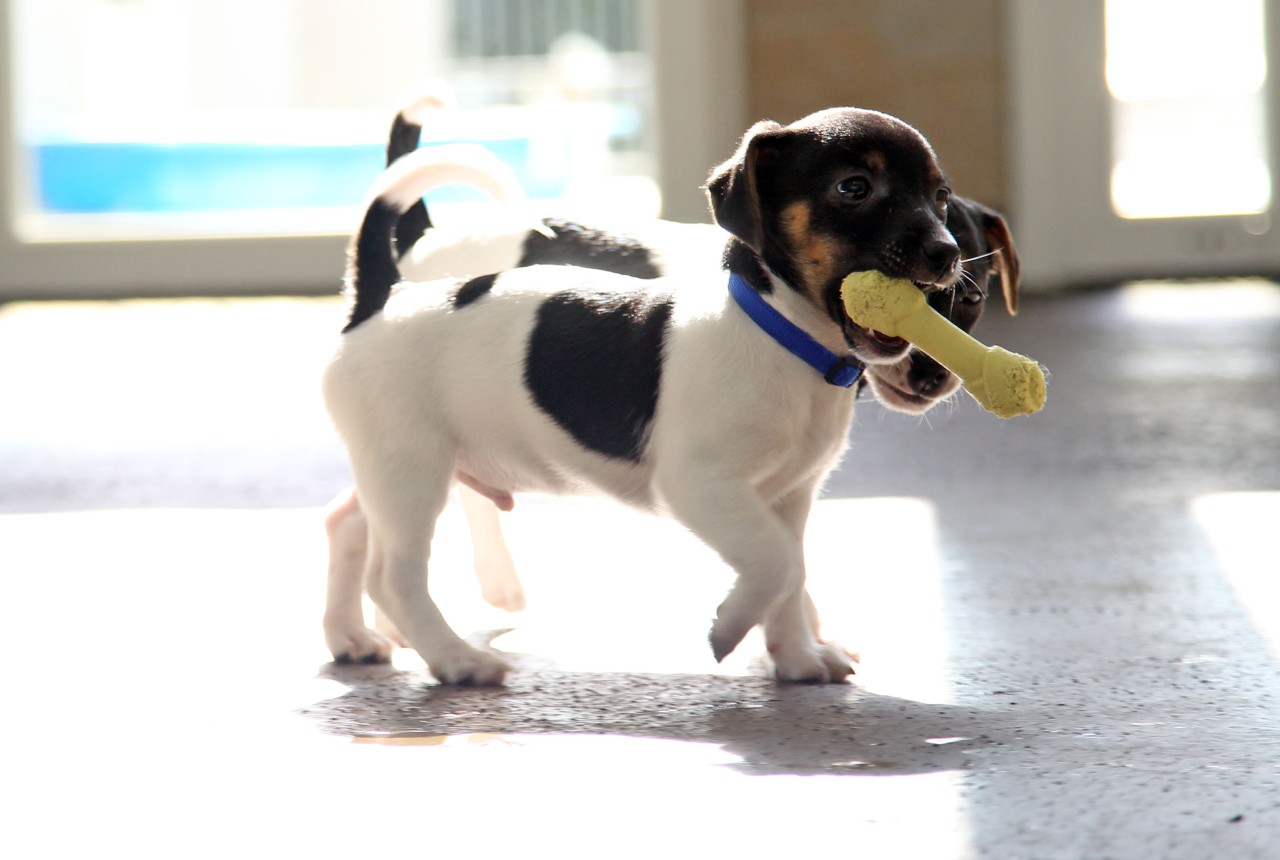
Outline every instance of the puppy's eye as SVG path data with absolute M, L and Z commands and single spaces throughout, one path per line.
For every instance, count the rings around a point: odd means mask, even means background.
M 861 202 L 869 196 L 871 191 L 871 183 L 866 177 L 858 176 L 851 176 L 840 181 L 836 186 L 836 190 L 843 198 L 855 202 Z
M 936 203 L 941 210 L 945 211 L 948 205 L 952 195 L 951 189 L 943 187 L 938 190 L 935 197 Z

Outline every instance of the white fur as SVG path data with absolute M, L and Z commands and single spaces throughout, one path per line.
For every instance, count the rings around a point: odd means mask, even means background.
M 412 159 L 402 159 L 388 167 L 384 177 L 389 181 L 376 187 L 386 188 L 388 202 L 405 209 L 431 188 L 450 183 L 460 183 L 472 185 L 500 202 L 511 205 L 524 202 L 524 193 L 512 169 L 487 149 L 473 144 L 441 144 L 415 152 Z

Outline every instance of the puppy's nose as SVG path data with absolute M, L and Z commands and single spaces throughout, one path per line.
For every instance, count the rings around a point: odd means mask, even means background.
M 922 251 L 932 270 L 940 276 L 951 273 L 957 264 L 960 257 L 960 250 L 954 240 L 948 236 L 926 240 L 923 245 Z

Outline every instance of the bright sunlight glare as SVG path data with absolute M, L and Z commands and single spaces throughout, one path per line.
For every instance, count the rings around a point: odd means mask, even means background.
M 1112 97 L 1112 156 L 1111 197 L 1117 215 L 1129 219 L 1260 214 L 1269 210 L 1272 193 L 1265 90 L 1268 79 L 1264 0 L 1225 0 L 1212 4 L 1186 0 L 1106 0 L 1106 81 Z M 1188 164 L 1202 164 L 1212 152 L 1213 180 L 1197 182 L 1180 181 Z
M 1217 553 L 1223 572 L 1257 631 L 1267 641 L 1273 655 L 1280 660 L 1280 576 L 1278 576 L 1272 529 L 1280 517 L 1280 491 L 1208 494 L 1194 499 L 1191 504 L 1192 514 Z

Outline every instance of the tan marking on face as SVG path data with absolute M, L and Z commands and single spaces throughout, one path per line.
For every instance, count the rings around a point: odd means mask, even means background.
M 787 207 L 782 214 L 781 224 L 788 239 L 795 264 L 803 280 L 801 285 L 813 304 L 819 308 L 823 308 L 822 288 L 832 277 L 834 261 L 838 247 L 833 238 L 811 233 L 811 211 L 807 202 L 799 201 Z
M 865 156 L 865 163 L 873 169 L 879 172 L 884 173 L 887 167 L 887 160 L 884 154 L 879 151 L 870 151 Z

